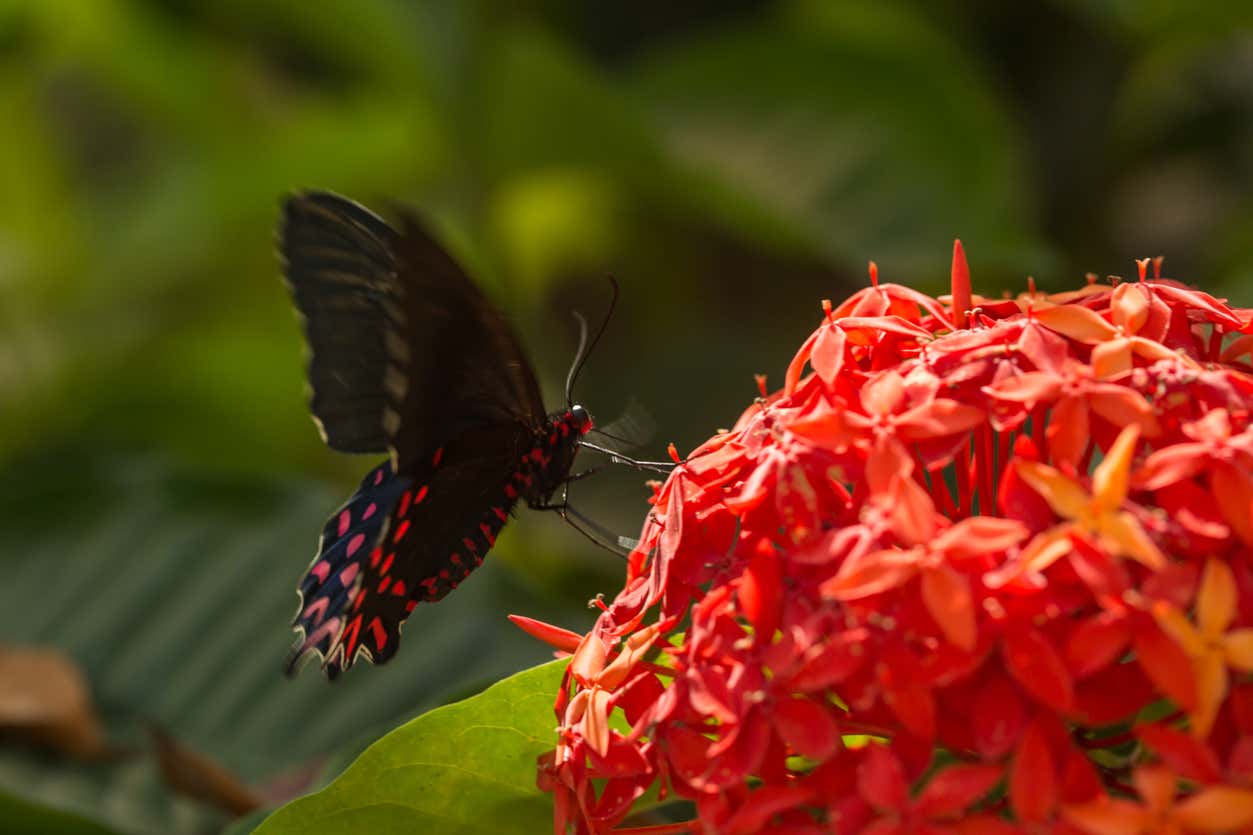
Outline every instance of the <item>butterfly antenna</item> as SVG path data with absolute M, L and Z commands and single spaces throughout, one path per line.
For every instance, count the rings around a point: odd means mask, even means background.
M 573 387 L 582 368 L 602 337 L 613 314 L 619 297 L 619 286 L 616 280 L 611 275 L 608 279 L 612 288 L 612 296 L 610 304 L 605 316 L 594 337 L 588 343 L 588 327 L 586 319 L 577 311 L 573 312 L 574 317 L 578 320 L 580 328 L 580 342 L 576 357 L 568 373 L 565 390 L 568 408 L 573 406 Z

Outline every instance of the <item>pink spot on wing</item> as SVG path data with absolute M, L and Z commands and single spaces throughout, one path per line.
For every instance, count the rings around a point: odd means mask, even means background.
M 329 598 L 321 597 L 306 607 L 302 613 L 301 618 L 303 620 L 317 621 L 325 614 L 329 604 Z
M 364 542 L 366 536 L 362 533 L 357 533 L 349 542 L 347 548 L 347 556 L 351 558 Z
M 338 522 L 338 535 L 342 537 L 348 531 L 351 521 L 351 511 L 345 508 L 339 515 Z
M 325 582 L 329 575 L 331 566 L 326 560 L 320 560 L 310 569 L 310 573 L 314 576 L 321 582 Z
M 350 586 L 355 579 L 360 569 L 360 564 L 355 562 L 350 564 L 341 571 L 339 575 L 340 582 L 345 586 Z
M 374 503 L 370 503 L 367 507 L 362 516 L 363 521 L 368 519 L 375 513 L 377 509 L 377 505 Z
M 339 628 L 342 624 L 342 618 L 337 617 L 326 621 L 310 634 L 302 646 L 302 651 L 318 644 L 325 638 L 333 635 L 338 632 Z
M 374 482 L 375 486 L 379 485 L 383 479 L 383 470 L 381 469 L 376 472 Z

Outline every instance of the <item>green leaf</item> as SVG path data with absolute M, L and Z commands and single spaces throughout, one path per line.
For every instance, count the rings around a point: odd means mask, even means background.
M 922 14 L 898 3 L 846 4 L 795 2 L 781 5 L 767 18 L 711 29 L 645 57 L 637 66 L 634 90 L 649 105 L 672 153 L 706 178 L 706 208 L 747 236 L 760 210 L 767 210 L 832 262 L 863 265 L 866 257 L 891 257 L 890 266 L 903 271 L 936 264 L 935 251 L 945 252 L 956 235 L 979 241 L 981 258 L 1021 259 L 1033 236 L 1023 164 L 1010 114 L 997 98 L 995 86 L 946 34 L 930 27 Z
M 115 831 L 96 824 L 84 818 L 31 804 L 0 791 L 0 822 L 3 822 L 6 832 L 19 833 L 23 835 L 114 835 Z
M 295 586 L 309 562 L 325 517 L 342 501 L 343 492 L 310 482 L 182 475 L 156 463 L 93 458 L 80 452 L 48 454 L 0 473 L 0 553 L 0 632 L 6 643 L 58 647 L 85 670 L 111 745 L 135 753 L 112 762 L 84 763 L 13 748 L 0 748 L 0 788 L 30 803 L 83 816 L 122 832 L 161 835 L 213 831 L 226 823 L 226 815 L 167 789 L 160 776 L 145 728 L 157 724 L 187 747 L 209 757 L 276 804 L 322 784 L 370 742 L 410 717 L 478 690 L 501 676 L 543 660 L 547 650 L 509 624 L 504 615 L 515 610 L 580 628 L 590 614 L 566 614 L 536 598 L 500 558 L 517 545 L 514 525 L 507 528 L 487 564 L 442 605 L 418 607 L 406 625 L 400 653 L 386 666 L 361 665 L 332 685 L 310 667 L 292 681 L 281 675 L 297 601 Z
M 551 662 L 513 676 L 464 701 L 433 710 L 389 734 L 369 748 L 340 778 L 319 793 L 302 798 L 279 810 L 256 830 L 257 835 L 419 832 L 429 835 L 444 833 L 481 833 L 530 835 L 551 828 L 552 806 L 550 797 L 535 788 L 536 757 L 555 746 L 553 704 L 566 661 Z

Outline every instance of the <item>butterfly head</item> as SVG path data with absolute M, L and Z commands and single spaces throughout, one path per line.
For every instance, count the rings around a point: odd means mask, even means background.
M 567 414 L 567 420 L 572 429 L 576 431 L 580 436 L 590 431 L 594 425 L 590 414 L 582 405 L 574 404 L 570 408 Z

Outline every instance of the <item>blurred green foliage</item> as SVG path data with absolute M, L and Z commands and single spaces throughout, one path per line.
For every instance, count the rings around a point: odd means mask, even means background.
M 980 292 L 1022 287 L 1028 273 L 1048 287 L 1073 286 L 1085 272 L 1130 272 L 1133 257 L 1165 253 L 1169 273 L 1253 305 L 1253 11 L 1245 4 L 1057 0 L 1028 4 L 933 2 L 586 2 L 454 0 L 5 0 L 0 3 L 0 440 L 2 560 L 42 559 L 7 575 L 15 600 L 41 601 L 46 630 L 6 631 L 6 638 L 78 645 L 53 624 L 75 620 L 66 598 L 48 594 L 51 577 L 125 570 L 139 593 L 110 595 L 101 619 L 144 613 L 158 624 L 190 607 L 179 653 L 148 658 L 153 683 L 231 651 L 204 638 L 225 623 L 240 655 L 282 656 L 294 584 L 315 543 L 319 522 L 366 464 L 324 451 L 306 414 L 300 337 L 271 251 L 279 196 L 299 186 L 336 189 L 385 211 L 393 201 L 419 206 L 517 324 L 555 405 L 575 343 L 571 308 L 595 318 L 607 303 L 606 273 L 618 276 L 624 296 L 609 336 L 580 381 L 579 397 L 602 420 L 638 398 L 661 427 L 650 456 L 672 439 L 684 450 L 733 420 L 755 393 L 754 371 L 779 379 L 790 355 L 818 318 L 820 298 L 838 298 L 864 282 L 865 261 L 877 259 L 885 279 L 942 289 L 953 236 L 964 238 Z M 522 518 L 504 535 L 498 555 L 529 594 L 545 588 L 572 628 L 587 622 L 580 601 L 611 588 L 621 568 L 550 518 Z M 272 625 L 244 634 L 235 608 L 192 607 L 190 578 L 227 570 L 231 549 L 219 538 L 188 546 L 203 526 L 257 526 L 255 487 L 309 497 L 301 525 L 270 519 L 269 570 L 231 587 L 240 605 L 274 613 Z M 617 472 L 578 486 L 576 505 L 610 528 L 632 534 L 646 509 L 638 473 Z M 100 544 L 97 526 L 162 507 L 176 494 L 185 505 L 151 519 L 169 534 L 135 549 Z M 123 714 L 161 714 L 141 693 L 112 687 L 126 645 L 83 661 Z M 258 781 L 280 770 L 280 761 L 253 762 L 244 739 L 218 746 L 183 714 L 158 717 L 204 739 L 225 764 Z M 456 599 L 446 602 L 501 641 L 503 604 Z M 137 468 L 193 474 L 175 494 L 169 484 L 100 477 Z M 283 704 L 277 666 L 255 680 L 257 703 Z M 487 680 L 528 663 L 494 654 Z M 352 686 L 382 688 L 384 671 L 363 669 Z M 43 762 L 40 773 L 54 784 L 65 764 Z M 316 752 L 296 747 L 285 764 L 293 767 Z M 204 679 L 208 705 L 222 683 Z M 31 792 L 55 807 L 57 792 Z

